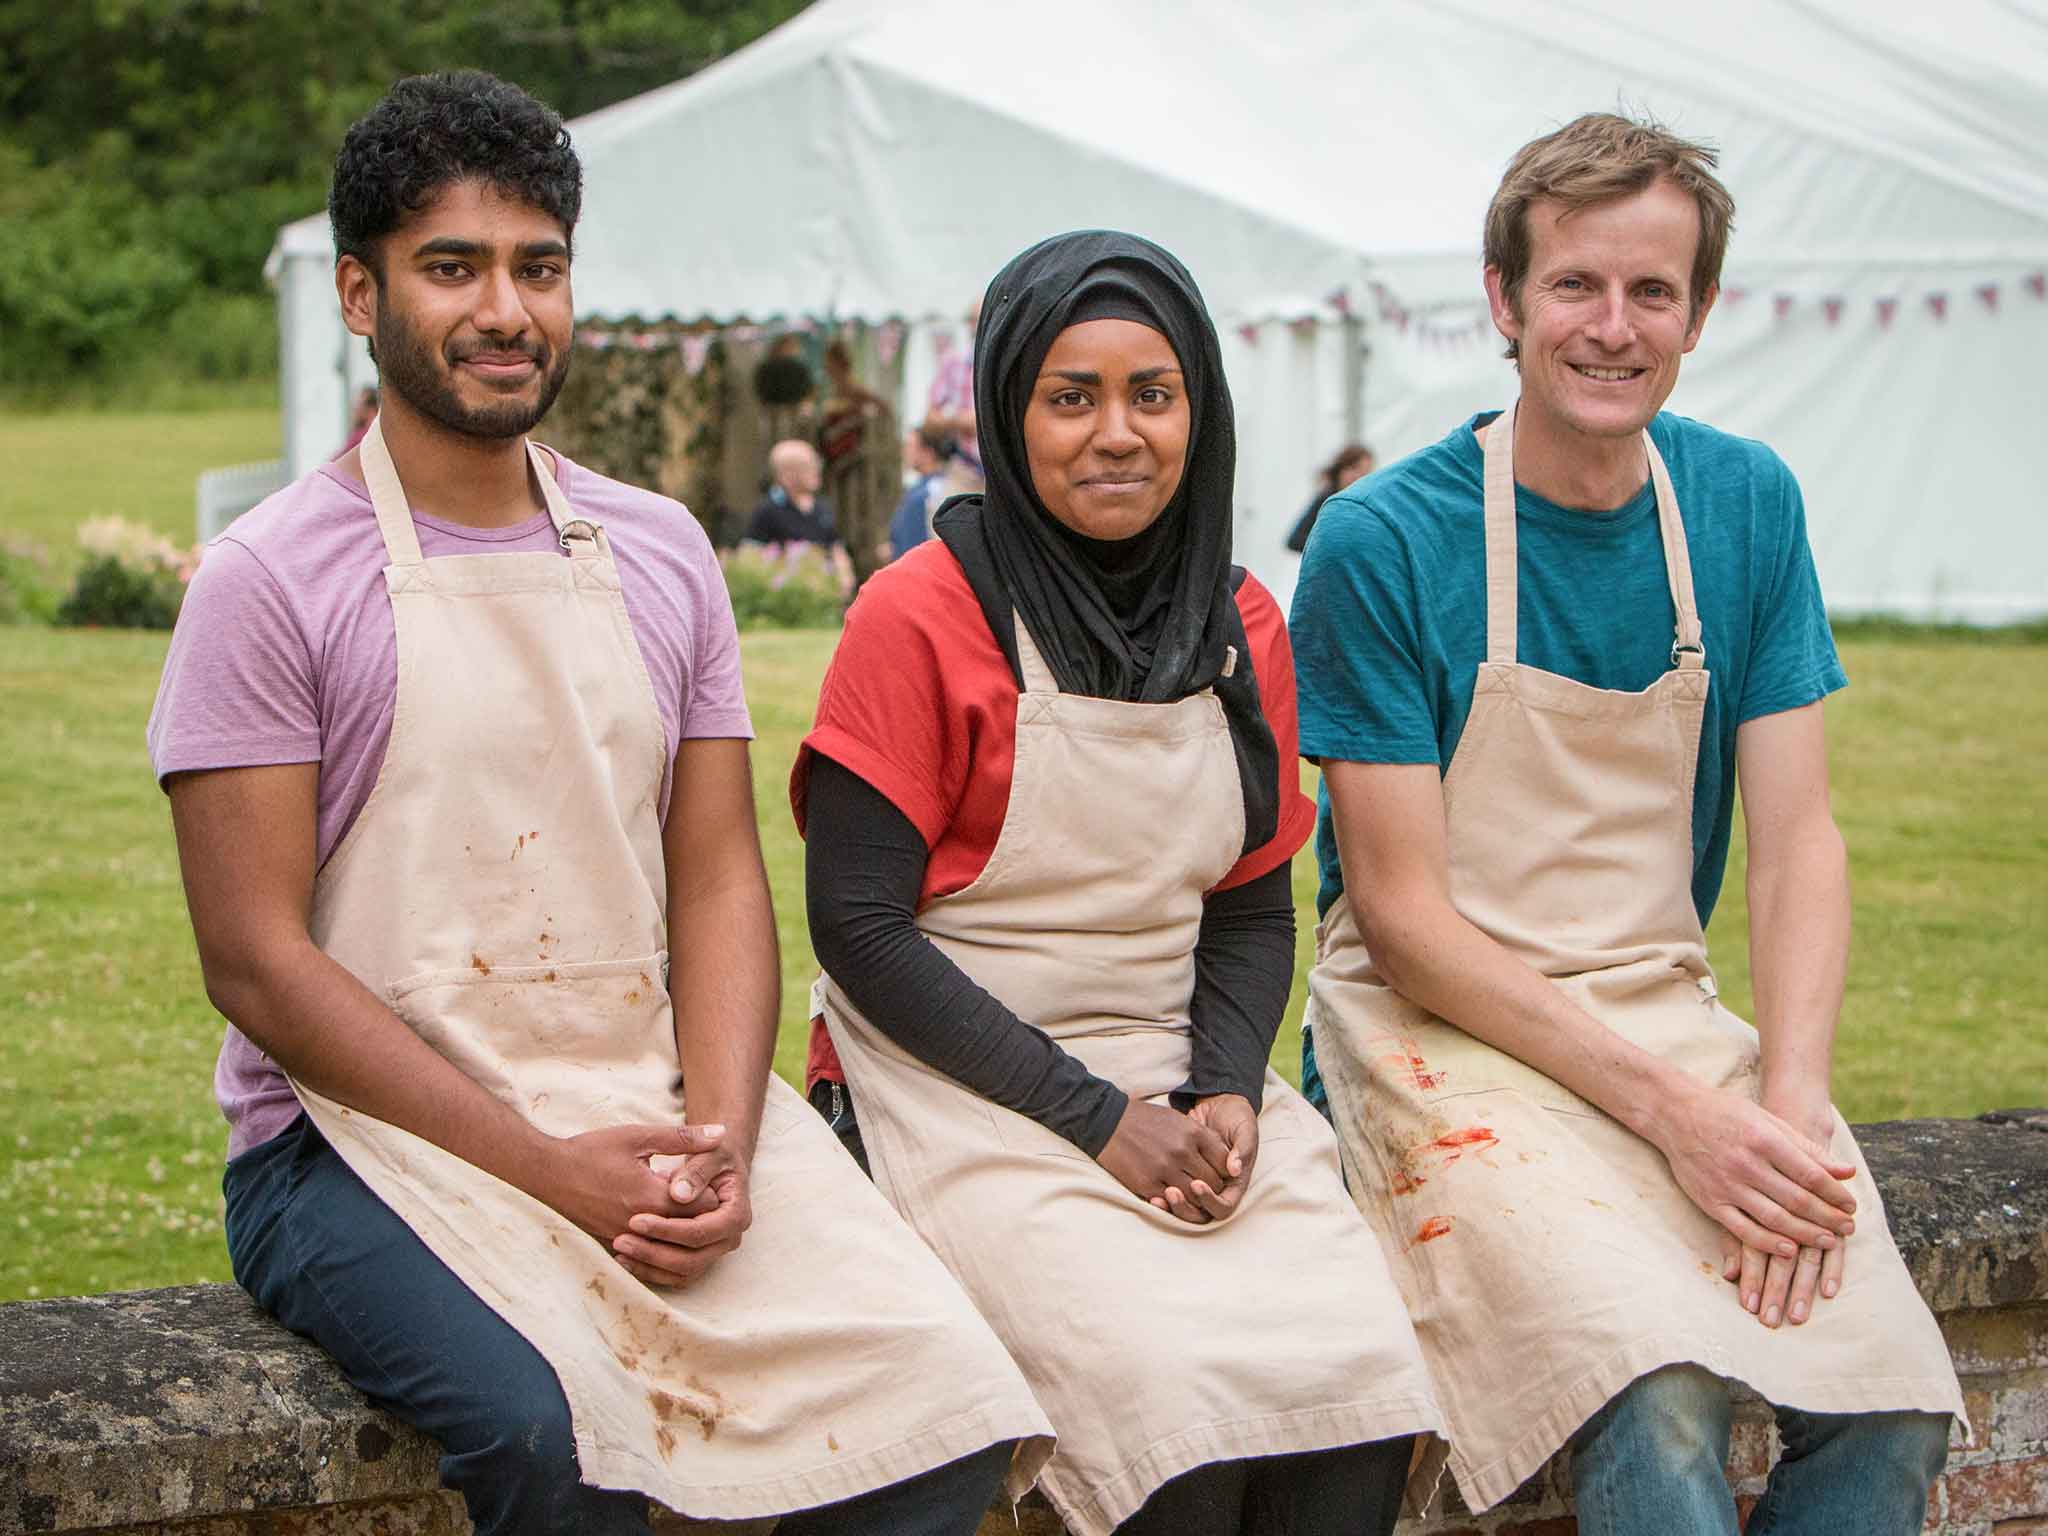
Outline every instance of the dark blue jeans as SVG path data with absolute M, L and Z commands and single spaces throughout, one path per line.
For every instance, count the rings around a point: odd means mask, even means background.
M 527 1340 L 477 1298 L 351 1170 L 303 1115 L 291 1128 L 230 1162 L 224 1177 L 228 1247 L 236 1279 L 260 1305 L 333 1356 L 350 1382 L 372 1400 L 442 1444 L 441 1481 L 463 1495 L 478 1536 L 553 1533 L 648 1536 L 647 1497 L 582 1484 L 567 1401 L 551 1366 Z M 778 1535 L 966 1536 L 976 1528 L 1008 1466 L 1008 1442 L 851 1501 L 784 1516 Z

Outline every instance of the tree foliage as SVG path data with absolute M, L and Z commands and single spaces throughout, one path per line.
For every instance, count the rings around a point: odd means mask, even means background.
M 203 335 L 219 298 L 260 294 L 262 265 L 280 224 L 321 207 L 341 133 L 402 74 L 476 66 L 515 80 L 570 117 L 674 81 L 742 46 L 802 8 L 803 0 L 446 0 L 429 8 L 398 0 L 0 0 L 0 380 L 15 382 L 56 371 L 102 371 L 138 348 L 160 350 Z M 254 314 L 246 296 L 231 312 Z

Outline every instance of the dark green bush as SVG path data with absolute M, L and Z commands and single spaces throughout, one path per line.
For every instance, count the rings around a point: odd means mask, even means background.
M 66 626 L 169 630 L 175 623 L 184 587 L 174 573 L 136 569 L 109 554 L 92 557 L 79 571 L 72 590 L 56 611 L 56 623 Z

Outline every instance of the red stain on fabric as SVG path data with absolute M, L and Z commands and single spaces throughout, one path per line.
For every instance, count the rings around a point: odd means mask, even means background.
M 1456 1155 L 1468 1147 L 1484 1148 L 1498 1143 L 1498 1138 L 1488 1127 L 1478 1126 L 1449 1133 L 1436 1139 L 1431 1145 L 1451 1151 Z
M 525 835 L 521 834 L 518 838 L 511 857 L 515 861 L 523 850 L 527 839 Z
M 1412 1240 L 1412 1245 L 1417 1245 L 1435 1240 L 1449 1233 L 1453 1227 L 1453 1218 L 1446 1216 L 1435 1216 L 1425 1220 L 1418 1228 Z
M 470 963 L 474 971 L 487 978 L 492 972 L 492 967 L 477 952 L 472 952 Z
M 1428 1091 L 1440 1087 L 1445 1080 L 1446 1073 L 1429 1071 L 1426 1061 L 1411 1052 L 1407 1055 L 1407 1063 L 1418 1091 Z
M 1411 1174 L 1406 1169 L 1396 1169 L 1390 1182 L 1391 1193 L 1396 1196 L 1408 1196 L 1417 1192 L 1426 1180 Z

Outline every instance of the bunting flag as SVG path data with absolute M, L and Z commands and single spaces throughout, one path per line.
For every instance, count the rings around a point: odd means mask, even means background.
M 1721 297 L 1721 302 L 1732 308 L 1740 306 L 1749 296 L 1746 289 L 1739 287 L 1730 287 L 1723 290 Z
M 1254 324 L 1248 322 L 1237 326 L 1237 333 L 1241 340 L 1248 346 L 1256 347 L 1259 340 L 1259 328 Z
M 1880 329 L 1889 330 L 1896 316 L 1900 301 L 1897 296 L 1884 296 L 1876 300 L 1875 309 Z
M 1938 323 L 1946 320 L 1949 296 L 1945 291 L 1934 291 L 1927 294 L 1925 298 L 1928 307 L 1934 315 Z
M 892 365 L 901 348 L 904 338 L 904 327 L 901 321 L 892 319 L 880 326 L 876 339 L 876 350 L 879 363 L 885 369 Z
M 698 331 L 684 334 L 679 340 L 679 348 L 687 375 L 694 378 L 700 375 L 707 362 L 711 346 L 717 335 L 712 331 Z
M 2000 295 L 2000 286 L 1993 281 L 1976 286 L 1975 293 L 1988 312 L 1997 313 Z
M 1301 316 L 1289 322 L 1290 329 L 1297 338 L 1305 338 L 1313 335 L 1319 323 L 1314 316 Z
M 1795 302 L 1795 297 L 1792 293 L 1780 292 L 1773 296 L 1773 313 L 1775 321 L 1781 324 L 1789 317 Z
M 1350 316 L 1351 306 L 1347 288 L 1339 287 L 1326 296 L 1325 302 L 1341 316 Z
M 2028 290 L 2037 301 L 2048 300 L 2048 272 L 2038 271 L 2026 275 L 2024 283 Z
M 1846 300 L 1838 295 L 1831 295 L 1824 298 L 1822 302 L 1826 322 L 1831 329 L 1837 326 L 1844 312 Z

